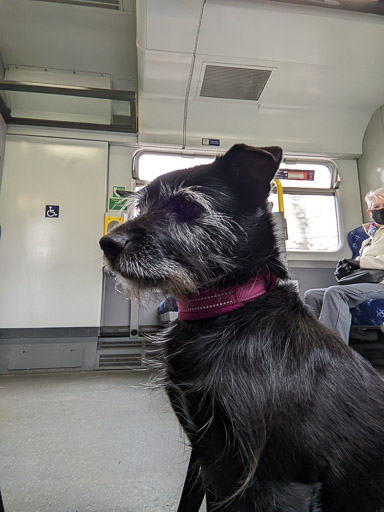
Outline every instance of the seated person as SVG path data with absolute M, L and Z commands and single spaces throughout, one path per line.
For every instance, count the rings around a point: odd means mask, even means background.
M 317 316 L 320 322 L 341 337 L 344 342 L 348 344 L 351 321 L 350 308 L 354 308 L 367 299 L 384 299 L 384 280 L 379 283 L 364 283 L 332 286 L 327 288 L 313 289 L 307 290 L 304 295 L 304 301 Z M 369 236 L 362 244 L 359 255 L 356 259 L 342 260 L 337 265 L 336 276 L 343 262 L 348 262 L 351 271 L 358 269 L 384 269 L 384 187 L 366 193 L 365 199 L 372 222 L 362 225 Z

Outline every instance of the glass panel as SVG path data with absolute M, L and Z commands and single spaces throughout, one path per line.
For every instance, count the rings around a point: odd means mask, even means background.
M 204 156 L 186 156 L 168 154 L 152 153 L 142 153 L 138 159 L 138 176 L 140 180 L 147 181 L 151 181 L 160 175 L 165 174 L 174 170 L 184 169 L 204 164 L 208 164 L 214 161 L 216 157 Z
M 288 238 L 286 242 L 287 250 L 294 251 L 335 251 L 339 244 L 339 240 L 335 199 L 334 195 L 314 195 L 284 194 L 284 203 L 285 217 L 287 222 Z M 271 194 L 269 199 L 273 204 L 273 211 L 278 211 L 277 200 L 277 194 Z
M 331 195 L 314 195 L 284 194 L 285 217 L 287 221 L 288 231 L 287 250 L 296 251 L 335 251 L 339 243 L 335 197 Z M 148 152 L 140 154 L 138 158 L 138 176 L 140 180 L 150 181 L 163 174 L 179 169 L 187 168 L 212 162 L 215 158 L 208 156 L 186 156 Z M 309 168 L 315 171 L 315 179 L 311 182 L 305 182 L 304 188 L 314 187 L 318 188 L 323 187 L 329 189 L 331 182 L 331 171 L 329 167 L 319 164 L 311 164 Z M 277 194 L 271 193 L 270 198 L 274 205 L 274 211 L 278 210 Z M 295 165 L 295 170 L 309 169 L 307 164 L 298 164 L 300 168 Z M 301 180 L 289 180 L 292 186 L 298 186 L 297 182 L 301 184 Z M 292 165 L 283 167 L 293 169 Z
M 332 172 L 330 168 L 323 164 L 305 163 L 287 164 L 281 163 L 279 170 L 275 177 L 281 180 L 283 188 L 289 187 L 302 188 L 319 188 L 330 189 L 332 186 Z
M 18 118 L 65 122 L 100 124 L 111 126 L 131 126 L 132 122 L 131 117 L 131 105 L 129 101 L 112 99 L 104 99 L 42 93 L 36 93 L 16 91 L 2 91 L 2 97 L 10 111 L 12 118 Z

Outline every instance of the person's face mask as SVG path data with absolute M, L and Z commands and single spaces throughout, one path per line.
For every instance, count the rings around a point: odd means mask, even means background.
M 384 225 L 384 208 L 380 208 L 382 209 L 373 209 L 369 210 L 372 218 L 375 223 L 377 224 Z

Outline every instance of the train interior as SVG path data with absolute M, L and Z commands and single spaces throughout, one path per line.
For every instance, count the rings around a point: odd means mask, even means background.
M 307 289 L 334 285 L 336 262 L 352 256 L 347 234 L 369 220 L 364 199 L 366 192 L 384 185 L 384 8 L 379 0 L 0 0 L 0 432 L 0 482 L 5 510 L 38 512 L 53 511 L 163 512 L 176 510 L 188 459 L 188 446 L 161 390 L 151 391 L 153 376 L 146 363 L 153 349 L 149 336 L 163 328 L 177 314 L 169 310 L 160 315 L 158 307 L 165 297 L 160 294 L 150 305 L 126 298 L 113 279 L 102 271 L 103 258 L 97 241 L 125 217 L 119 190 L 135 190 L 163 172 L 209 162 L 238 142 L 260 147 L 274 145 L 282 146 L 285 158 L 272 185 L 270 199 L 283 259 L 301 296 Z M 350 344 L 381 371 L 384 361 L 384 306 L 376 311 L 376 321 L 353 322 Z

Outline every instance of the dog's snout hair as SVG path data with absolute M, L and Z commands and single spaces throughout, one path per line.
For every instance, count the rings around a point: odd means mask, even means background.
M 273 231 L 272 218 L 266 207 L 271 181 L 281 161 L 282 151 L 279 147 L 259 148 L 237 144 L 211 164 L 172 172 L 158 178 L 129 198 L 129 220 L 101 239 L 107 267 L 131 295 L 139 296 L 148 289 L 160 289 L 189 304 L 192 312 L 202 296 L 221 302 L 231 288 L 237 297 L 244 284 L 258 282 L 261 276 L 270 276 L 277 286 L 267 287 L 262 295 L 213 315 L 177 320 L 158 334 L 166 393 L 192 447 L 191 462 L 178 512 L 198 512 L 204 493 L 210 512 L 376 512 L 384 508 L 384 383 L 370 365 L 318 322 L 305 307 L 294 288 L 287 283 L 288 272 L 280 260 Z
M 101 248 L 107 258 L 111 261 L 115 261 L 118 256 L 126 249 L 128 245 L 136 240 L 139 240 L 145 236 L 145 229 L 134 225 L 133 226 L 128 222 L 122 226 L 118 226 L 108 234 L 102 237 L 99 242 Z

